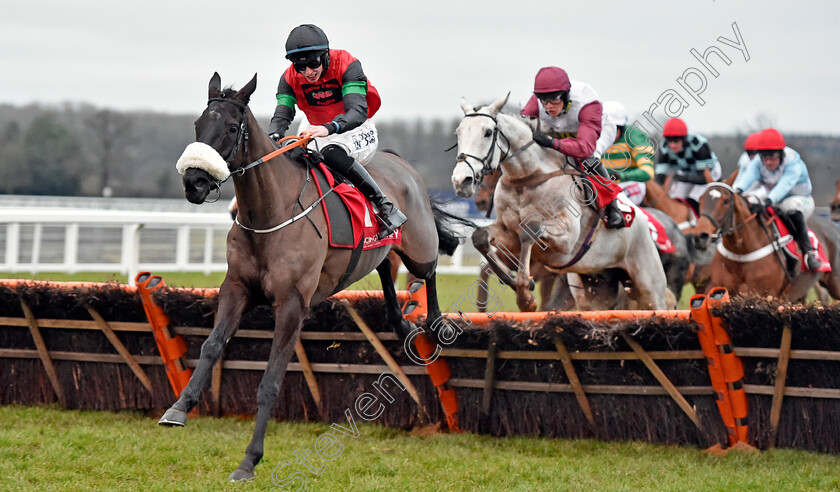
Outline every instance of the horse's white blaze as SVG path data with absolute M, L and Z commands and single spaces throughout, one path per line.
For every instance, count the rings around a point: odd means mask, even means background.
M 217 151 L 205 143 L 197 142 L 193 142 L 187 146 L 176 164 L 176 170 L 183 175 L 190 168 L 196 168 L 204 170 L 217 180 L 224 180 L 228 178 L 230 174 L 227 164 Z
M 713 189 L 709 191 L 709 196 L 712 198 L 717 199 L 721 197 L 722 196 L 720 192 L 720 191 Z

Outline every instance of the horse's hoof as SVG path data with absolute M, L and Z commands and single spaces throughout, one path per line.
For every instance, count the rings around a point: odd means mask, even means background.
M 187 414 L 184 412 L 173 408 L 169 408 L 165 413 L 159 420 L 158 424 L 164 426 L 178 426 L 182 427 L 185 426 L 187 419 Z
M 242 482 L 246 481 L 251 480 L 255 477 L 253 472 L 248 471 L 238 467 L 235 471 L 230 474 L 229 479 L 230 482 Z

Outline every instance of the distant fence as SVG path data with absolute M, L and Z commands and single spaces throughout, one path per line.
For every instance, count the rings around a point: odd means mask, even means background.
M 232 222 L 228 213 L 204 213 L 93 209 L 89 208 L 41 207 L 1 207 L 0 212 L 0 245 L 3 249 L 0 265 L 0 271 L 37 273 L 42 272 L 117 272 L 127 275 L 131 282 L 138 272 L 144 270 L 159 272 L 202 272 L 206 274 L 226 271 L 225 248 L 226 236 Z M 478 258 L 471 246 L 459 247 L 449 265 L 443 261 L 437 272 L 453 274 L 478 274 Z

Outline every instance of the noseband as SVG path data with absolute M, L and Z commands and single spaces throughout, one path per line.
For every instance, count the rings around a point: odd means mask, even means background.
M 739 195 L 729 186 L 724 183 L 711 183 L 709 187 L 718 187 L 723 188 L 732 194 L 732 200 L 727 211 L 719 224 L 716 219 L 707 212 L 701 212 L 700 216 L 705 217 L 712 223 L 717 232 L 710 237 L 715 241 L 725 236 L 732 234 L 738 229 L 744 226 L 757 216 L 752 214 L 742 222 L 736 225 L 734 215 L 735 201 Z M 730 228 L 723 230 L 723 224 L 728 222 L 730 223 Z
M 467 117 L 485 117 L 489 118 L 493 121 L 494 125 L 491 144 L 487 153 L 483 158 L 471 154 L 463 153 L 459 153 L 456 157 L 456 162 L 463 162 L 469 166 L 476 181 L 480 183 L 484 176 L 491 173 L 493 170 L 490 160 L 495 149 L 498 136 L 500 133 L 496 118 L 490 115 L 481 113 L 472 113 L 464 115 Z M 466 159 L 471 158 L 482 164 L 482 167 L 478 173 L 474 166 Z
M 509 139 L 499 130 L 497 119 L 493 116 L 482 113 L 471 113 L 464 116 L 467 117 L 486 117 L 491 119 L 494 124 L 492 139 L 491 144 L 487 153 L 483 158 L 470 154 L 460 152 L 456 158 L 456 162 L 463 162 L 469 166 L 477 183 L 481 183 L 484 177 L 494 171 L 490 161 L 496 147 L 499 135 L 506 141 L 508 147 L 500 158 L 499 164 L 513 158 L 535 143 L 533 139 L 515 151 L 510 153 L 511 147 Z M 482 168 L 477 172 L 475 168 L 466 158 L 471 158 L 482 164 Z

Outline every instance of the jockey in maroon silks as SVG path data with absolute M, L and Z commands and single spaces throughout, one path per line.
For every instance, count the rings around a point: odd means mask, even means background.
M 303 111 L 311 125 L 301 132 L 301 136 L 314 138 L 312 145 L 320 146 L 325 165 L 344 176 L 377 207 L 376 216 L 382 226 L 380 237 L 387 236 L 406 221 L 406 217 L 384 193 L 363 166 L 377 152 L 378 134 L 371 118 L 381 105 L 379 94 L 364 74 L 360 61 L 344 50 L 330 49 L 327 36 L 320 28 L 312 24 L 304 24 L 293 29 L 286 40 L 286 58 L 292 62 L 278 84 L 276 109 L 269 126 L 269 136 L 276 140 L 283 136 L 294 118 L 296 106 Z
M 607 227 L 612 229 L 625 227 L 624 218 L 616 203 L 616 197 L 623 190 L 612 181 L 596 150 L 596 143 L 601 133 L 602 117 L 602 106 L 594 89 L 587 84 L 577 81 L 571 81 L 563 69 L 556 67 L 544 67 L 536 75 L 533 95 L 521 112 L 525 116 L 540 118 L 540 128 L 546 128 L 549 133 L 536 130 L 533 134 L 534 141 L 541 146 L 552 148 L 573 159 L 578 168 L 585 174 L 595 191 L 596 203 L 606 216 Z

